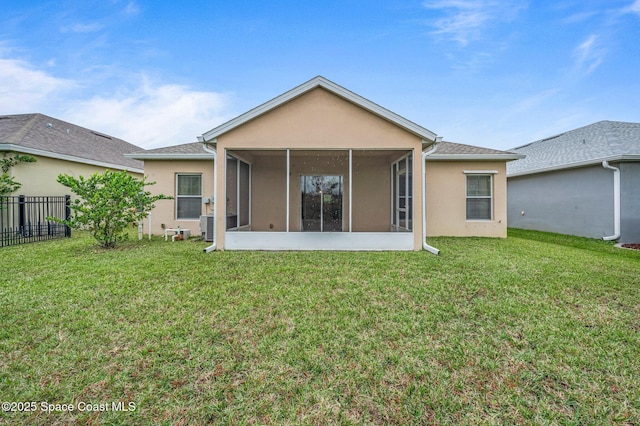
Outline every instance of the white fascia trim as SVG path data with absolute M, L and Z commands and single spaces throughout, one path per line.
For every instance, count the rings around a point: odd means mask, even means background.
M 114 169 L 128 171 L 143 174 L 145 170 L 132 167 L 128 167 L 122 165 L 104 162 L 63 154 L 54 153 L 42 150 L 9 144 L 0 144 L 0 151 L 7 151 L 18 152 L 56 159 L 104 167 L 110 169 Z
M 435 154 L 427 157 L 427 161 L 466 161 L 470 160 L 483 161 L 507 161 L 516 160 L 520 159 L 525 158 L 525 155 L 519 154 Z
M 360 96 L 330 81 L 323 77 L 318 76 L 253 109 L 207 132 L 202 135 L 202 140 L 208 142 L 220 135 L 225 133 L 271 110 L 315 88 L 320 87 L 333 93 L 415 134 L 420 136 L 424 139 L 435 140 L 436 134 L 423 127 L 416 124 Z
M 213 160 L 214 156 L 210 154 L 153 154 L 124 154 L 125 157 L 134 159 L 143 160 Z
M 534 174 L 557 171 L 561 170 L 592 166 L 600 166 L 603 161 L 611 162 L 640 161 L 640 155 L 621 155 L 605 158 L 590 160 L 553 166 L 520 172 L 507 173 L 507 177 L 515 177 Z

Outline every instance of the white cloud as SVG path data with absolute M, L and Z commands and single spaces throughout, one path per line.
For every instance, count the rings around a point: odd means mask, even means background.
M 571 15 L 564 19 L 563 20 L 564 23 L 571 24 L 580 23 L 584 22 L 597 15 L 598 13 L 599 12 L 591 11 L 586 11 L 588 12 L 583 12 L 575 13 Z
M 513 105 L 511 110 L 518 113 L 528 112 L 533 110 L 543 105 L 550 99 L 556 96 L 560 91 L 560 90 L 556 88 L 547 89 L 520 100 L 514 105 Z
M 449 0 L 437 0 L 424 2 L 424 7 L 430 9 L 447 10 L 447 16 L 437 19 L 432 23 L 435 28 L 434 33 L 444 35 L 449 37 L 463 45 L 467 45 L 469 41 L 490 17 L 487 6 L 484 2 L 463 1 Z
M 525 5 L 522 0 L 499 1 L 495 0 L 427 0 L 423 2 L 423 7 L 443 12 L 444 16 L 433 21 L 432 25 L 435 29 L 433 33 L 445 36 L 458 42 L 462 45 L 466 45 L 471 41 L 481 37 L 485 28 L 492 22 L 506 22 L 513 19 Z
M 99 31 L 103 29 L 104 25 L 100 23 L 95 22 L 91 23 L 77 23 L 62 27 L 60 30 L 63 33 L 90 33 Z
M 136 15 L 140 13 L 140 8 L 138 4 L 134 1 L 133 0 L 128 2 L 124 10 L 124 14 L 128 16 L 131 16 Z
M 635 0 L 634 3 L 629 6 L 628 10 L 631 12 L 635 13 L 640 14 L 640 0 Z
M 578 71 L 588 74 L 595 70 L 603 61 L 604 55 L 604 51 L 599 42 L 598 41 L 598 35 L 592 34 L 583 42 L 574 49 L 574 55 L 575 65 Z
M 10 114 L 40 112 L 50 103 L 51 98 L 64 96 L 77 85 L 72 81 L 54 77 L 42 71 L 34 69 L 27 63 L 21 60 L 0 58 L 0 112 Z
M 227 96 L 214 92 L 195 91 L 185 86 L 175 85 L 154 85 L 144 77 L 139 87 L 109 96 L 98 96 L 75 103 L 69 107 L 65 114 L 66 119 L 80 125 L 112 135 L 144 148 L 165 146 L 196 141 L 196 136 L 211 129 L 228 118 L 224 111 L 227 104 Z
M 36 68 L 24 60 L 3 58 L 2 54 L 10 51 L 0 44 L 0 114 L 42 113 L 120 138 L 144 148 L 158 147 L 196 141 L 196 137 L 231 117 L 226 112 L 228 96 L 215 92 L 195 90 L 186 86 L 169 84 L 154 84 L 144 77 L 136 76 L 133 82 L 124 82 L 126 88 L 108 95 L 102 94 L 89 97 L 82 93 L 90 84 L 59 78 Z

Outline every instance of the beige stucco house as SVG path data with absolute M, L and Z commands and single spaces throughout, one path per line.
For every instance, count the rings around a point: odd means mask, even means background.
M 174 200 L 159 201 L 152 213 L 152 233 L 157 234 L 168 228 L 190 229 L 193 234 L 200 234 L 200 224 L 211 223 L 212 249 L 317 250 L 438 250 L 425 243 L 425 236 L 471 236 L 506 237 L 506 162 L 521 157 L 513 153 L 444 142 L 432 132 L 322 77 L 317 77 L 205 133 L 194 143 L 128 154 L 132 158 L 144 161 L 145 174 L 157 184 L 150 190 L 175 196 Z
M 143 161 L 125 157 L 124 153 L 140 150 L 140 148 L 123 140 L 92 130 L 44 115 L 37 114 L 0 115 L 0 155 L 18 153 L 33 155 L 37 161 L 33 163 L 21 163 L 11 169 L 10 173 L 16 181 L 22 184 L 17 193 L 32 196 L 47 196 L 70 195 L 70 190 L 56 181 L 58 174 L 87 177 L 97 172 L 101 173 L 107 169 L 114 170 L 126 170 L 140 179 L 143 175 Z

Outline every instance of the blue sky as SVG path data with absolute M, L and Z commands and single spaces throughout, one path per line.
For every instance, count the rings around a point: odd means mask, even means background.
M 116 136 L 146 148 L 196 141 L 196 136 L 318 75 L 323 76 L 443 136 L 446 140 L 504 150 L 600 120 L 640 121 L 640 0 L 561 0 L 552 2 L 515 0 L 321 1 L 188 1 L 102 0 L 0 1 L 0 114 L 39 112 Z

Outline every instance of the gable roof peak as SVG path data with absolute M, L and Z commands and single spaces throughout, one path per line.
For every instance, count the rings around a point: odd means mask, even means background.
M 227 122 L 222 124 L 203 134 L 201 138 L 203 142 L 214 142 L 217 137 L 282 105 L 319 87 L 324 89 L 412 133 L 420 137 L 424 140 L 435 141 L 436 134 L 425 128 L 343 87 L 322 76 L 319 75 L 266 102 Z

